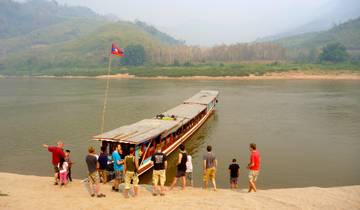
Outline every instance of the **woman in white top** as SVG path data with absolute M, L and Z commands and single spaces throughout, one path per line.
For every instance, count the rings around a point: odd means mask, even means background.
M 191 186 L 193 186 L 193 172 L 192 157 L 189 155 L 187 155 L 186 170 L 186 178 L 190 180 Z
M 63 157 L 62 159 L 61 157 L 60 162 L 58 165 L 60 176 L 60 186 L 61 186 L 67 183 L 68 166 L 68 164 L 64 159 Z

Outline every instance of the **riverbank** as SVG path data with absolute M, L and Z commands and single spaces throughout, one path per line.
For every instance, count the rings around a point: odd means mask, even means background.
M 252 62 L 230 63 L 198 63 L 186 65 L 154 65 L 148 64 L 141 66 L 126 66 L 114 64 L 111 69 L 111 74 L 116 75 L 121 75 L 127 78 L 128 76 L 132 75 L 135 77 L 147 78 L 166 77 L 172 78 L 191 77 L 208 77 L 212 78 L 217 77 L 250 77 L 253 75 L 260 76 L 279 73 L 294 73 L 312 75 L 322 75 L 327 74 L 331 75 L 346 74 L 360 74 L 360 63 L 351 63 L 347 62 L 343 63 L 306 63 L 280 62 Z M 47 75 L 52 76 L 77 77 L 82 78 L 83 76 L 88 77 L 95 77 L 107 74 L 107 64 L 96 66 L 79 66 L 74 64 L 69 66 L 50 66 L 46 68 L 38 68 L 27 66 L 22 68 L 6 69 L 0 69 L 0 75 L 27 76 L 40 76 Z
M 360 74 L 356 73 L 319 73 L 291 72 L 283 72 L 279 73 L 269 73 L 262 75 L 255 75 L 251 74 L 248 76 L 192 76 L 170 77 L 166 76 L 146 77 L 138 77 L 134 75 L 124 74 L 118 74 L 109 76 L 105 75 L 98 76 L 95 78 L 105 79 L 109 77 L 112 79 L 136 79 L 159 80 L 360 80 Z
M 314 187 L 282 189 L 260 190 L 256 193 L 247 193 L 245 189 L 234 191 L 227 189 L 221 189 L 216 192 L 209 190 L 206 191 L 199 188 L 188 188 L 184 191 L 177 189 L 169 192 L 164 196 L 152 196 L 150 192 L 151 188 L 145 185 L 140 187 L 140 195 L 135 198 L 126 199 L 119 193 L 110 192 L 110 185 L 101 185 L 102 192 L 106 194 L 106 198 L 94 198 L 90 197 L 86 189 L 86 184 L 77 179 L 65 187 L 54 186 L 52 177 L 44 177 L 6 173 L 0 173 L 0 209 L 60 209 L 128 209 L 197 209 L 360 209 L 360 185 L 342 187 L 324 188 Z
M 295 72 L 281 72 L 267 73 L 263 75 L 257 75 L 251 74 L 248 76 L 178 76 L 174 77 L 166 76 L 139 76 L 128 74 L 129 73 L 120 74 L 93 76 L 51 76 L 47 75 L 39 76 L 31 76 L 33 77 L 25 76 L 4 76 L 0 75 L 0 79 L 13 78 L 36 78 L 43 79 L 41 78 L 52 79 L 107 79 L 108 77 L 111 79 L 126 79 L 149 80 L 360 80 L 360 73 L 336 72 L 327 73 L 325 72 L 308 72 L 297 71 Z

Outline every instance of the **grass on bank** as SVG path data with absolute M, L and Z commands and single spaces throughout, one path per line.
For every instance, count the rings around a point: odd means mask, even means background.
M 255 75 L 259 76 L 268 73 L 295 72 L 301 72 L 315 74 L 324 74 L 329 73 L 333 74 L 344 73 L 360 73 L 360 64 L 349 63 L 329 64 L 331 63 L 323 64 L 291 63 L 286 63 L 272 62 L 274 63 L 262 64 L 257 63 L 231 64 L 216 63 L 200 64 L 196 64 L 177 66 L 169 66 L 149 65 L 136 67 L 114 66 L 113 65 L 111 74 L 126 74 L 134 75 L 138 77 L 156 77 L 160 76 L 171 77 L 176 77 L 207 76 L 213 77 L 230 76 L 244 76 Z M 55 76 L 95 76 L 107 74 L 107 66 L 101 67 L 94 66 L 88 67 L 49 67 L 45 69 L 28 68 L 16 69 L 9 69 L 0 71 L 0 75 L 23 76 L 40 76 L 44 75 Z

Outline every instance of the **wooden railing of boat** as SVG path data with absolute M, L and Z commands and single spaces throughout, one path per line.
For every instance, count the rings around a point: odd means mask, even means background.
M 194 126 L 187 131 L 177 140 L 174 143 L 164 150 L 163 149 L 163 153 L 164 153 L 167 155 L 171 154 L 179 145 L 185 141 L 200 128 L 211 115 L 215 111 L 215 107 L 214 107 L 206 113 L 202 119 L 197 122 Z M 142 175 L 143 174 L 153 166 L 152 161 L 147 161 L 147 162 L 139 166 L 138 175 Z

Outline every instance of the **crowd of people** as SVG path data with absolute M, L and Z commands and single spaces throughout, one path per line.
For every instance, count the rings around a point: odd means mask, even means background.
M 135 154 L 135 147 L 130 147 L 128 155 L 124 156 L 121 145 L 119 143 L 111 155 L 106 153 L 106 147 L 102 147 L 99 156 L 96 152 L 94 147 L 89 147 L 85 160 L 88 170 L 88 178 L 90 193 L 91 196 L 106 197 L 106 195 L 100 192 L 100 182 L 106 184 L 109 180 L 109 176 L 108 172 L 109 168 L 114 171 L 113 179 L 112 191 L 119 192 L 119 186 L 123 181 L 125 186 L 123 192 L 125 198 L 129 198 L 129 191 L 132 190 L 134 196 L 138 196 L 138 188 L 139 178 L 137 172 L 139 168 L 139 161 Z M 62 141 L 58 141 L 56 146 L 43 145 L 48 151 L 52 153 L 52 163 L 54 170 L 55 185 L 65 186 L 69 181 L 72 181 L 71 174 L 71 168 L 73 163 L 70 158 L 70 150 L 63 150 L 64 144 Z M 166 173 L 168 168 L 167 155 L 162 152 L 160 143 L 156 148 L 156 152 L 150 157 L 153 165 L 152 183 L 153 181 L 152 195 L 157 196 L 157 195 L 164 196 L 165 192 Z M 187 153 L 183 144 L 179 145 L 180 151 L 176 163 L 176 174 L 168 190 L 172 190 L 176 185 L 180 180 L 182 189 L 186 189 L 188 179 L 193 187 L 193 172 L 192 157 Z M 216 173 L 218 162 L 216 157 L 212 150 L 212 146 L 208 145 L 203 156 L 203 180 L 204 188 L 207 189 L 210 180 L 214 190 L 217 191 L 216 180 Z M 257 149 L 256 144 L 252 143 L 249 145 L 250 155 L 250 160 L 247 166 L 249 170 L 248 178 L 249 186 L 248 192 L 256 192 L 257 189 L 256 184 L 260 169 L 260 154 Z M 234 158 L 228 168 L 229 169 L 230 187 L 232 189 L 238 188 L 238 181 L 240 173 L 240 167 L 235 158 Z M 160 183 L 160 191 L 158 186 Z

